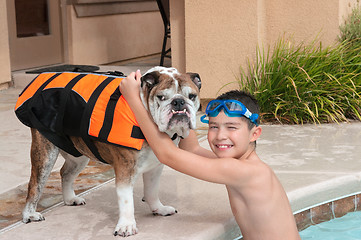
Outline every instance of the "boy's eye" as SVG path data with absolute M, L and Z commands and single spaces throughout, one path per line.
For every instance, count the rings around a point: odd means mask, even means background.
M 157 97 L 160 101 L 164 101 L 165 100 L 165 96 L 163 95 L 157 95 Z
M 197 96 L 196 94 L 189 94 L 189 99 L 193 101 L 194 101 Z

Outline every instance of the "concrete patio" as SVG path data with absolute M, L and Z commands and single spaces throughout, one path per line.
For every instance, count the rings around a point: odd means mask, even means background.
M 72 207 L 62 205 L 58 172 L 62 164 L 62 159 L 58 161 L 46 191 L 45 198 L 41 202 L 46 220 L 38 223 L 23 224 L 18 217 L 25 201 L 26 185 L 30 175 L 30 161 L 29 157 L 30 141 L 30 130 L 17 120 L 13 110 L 18 95 L 29 80 L 29 76 L 19 75 L 20 80 L 15 81 L 15 88 L 0 91 L 0 175 L 0 239 L 103 239 L 116 239 L 112 234 L 118 218 L 118 209 L 112 171 L 108 166 L 92 163 L 85 171 L 76 186 L 88 203 L 84 206 Z M 344 196 L 361 192 L 361 122 L 317 125 L 262 125 L 263 131 L 261 138 L 257 143 L 257 151 L 260 157 L 273 168 L 280 179 L 288 195 L 293 211 L 298 212 L 315 205 Z M 160 198 L 164 204 L 173 206 L 178 210 L 177 214 L 167 217 L 153 216 L 146 205 L 141 200 L 143 196 L 142 179 L 138 179 L 134 191 L 135 216 L 139 233 L 129 238 L 133 240 L 158 239 L 187 239 L 198 240 L 221 239 L 232 239 L 239 236 L 229 205 L 226 190 L 224 186 L 201 181 L 181 174 L 165 166 L 161 180 Z M 102 66 L 102 69 L 122 71 L 126 74 L 139 69 L 143 72 L 153 66 L 150 65 L 129 65 L 127 66 Z M 206 136 L 206 126 L 199 123 L 197 132 L 201 146 L 208 147 Z

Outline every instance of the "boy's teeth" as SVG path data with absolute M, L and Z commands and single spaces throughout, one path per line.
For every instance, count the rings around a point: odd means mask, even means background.
M 218 148 L 229 148 L 231 146 L 227 145 L 218 145 Z

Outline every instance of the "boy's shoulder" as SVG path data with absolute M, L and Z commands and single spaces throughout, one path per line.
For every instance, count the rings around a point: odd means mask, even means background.
M 242 162 L 246 164 L 245 167 L 252 168 L 255 170 L 253 171 L 258 173 L 256 174 L 262 174 L 260 173 L 266 174 L 273 173 L 273 171 L 271 167 L 266 163 L 260 159 L 258 155 L 254 152 L 247 158 Z
M 251 170 L 252 169 L 266 170 L 270 167 L 268 165 L 261 160 L 255 152 L 252 152 L 249 156 L 238 159 L 236 158 L 232 158 L 237 161 L 240 166 L 240 169 L 246 171 L 246 172 Z

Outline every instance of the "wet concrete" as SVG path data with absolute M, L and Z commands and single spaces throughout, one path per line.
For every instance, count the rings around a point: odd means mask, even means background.
M 1 194 L 0 195 L 0 230 L 11 225 L 22 219 L 21 212 L 25 204 L 27 193 L 27 184 L 22 184 L 17 187 Z M 74 187 L 76 194 L 80 194 L 114 178 L 114 172 L 111 166 L 100 163 L 94 161 L 90 161 L 88 166 L 82 171 L 74 183 Z M 45 186 L 41 199 L 38 204 L 38 211 L 41 212 L 63 201 L 62 195 L 60 174 L 58 170 L 54 172 L 52 172 Z

